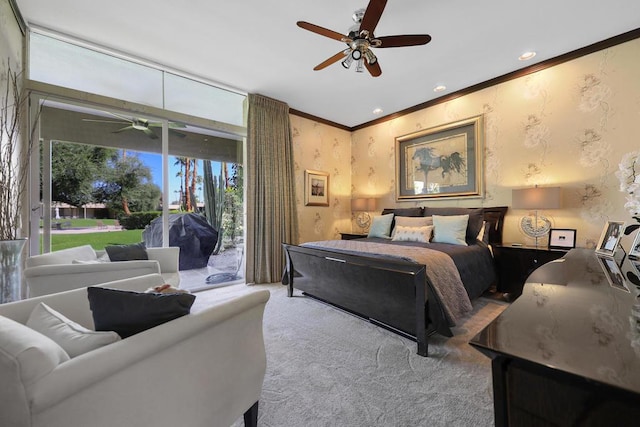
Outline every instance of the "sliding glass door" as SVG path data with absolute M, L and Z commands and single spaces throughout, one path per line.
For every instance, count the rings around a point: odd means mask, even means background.
M 215 238 L 204 246 L 211 247 L 211 252 L 201 254 L 205 262 L 196 268 L 181 261 L 181 267 L 187 279 L 185 285 L 194 289 L 216 284 L 243 280 L 243 259 L 242 140 L 217 131 L 180 122 L 62 101 L 37 96 L 31 103 L 38 106 L 40 147 L 35 147 L 32 159 L 31 235 L 40 237 L 31 241 L 30 254 L 53 251 L 88 244 L 99 251 L 108 245 L 144 242 L 149 246 L 179 246 L 170 229 L 185 216 L 203 217 L 205 226 L 215 231 Z M 185 253 L 193 249 L 185 247 Z

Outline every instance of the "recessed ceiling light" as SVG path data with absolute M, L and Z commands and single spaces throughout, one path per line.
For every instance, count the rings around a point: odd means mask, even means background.
M 532 51 L 528 51 L 523 53 L 518 57 L 519 60 L 524 61 L 529 60 L 536 56 L 536 52 Z
M 446 86 L 442 85 L 438 85 L 433 88 L 434 93 L 435 92 L 441 92 L 445 90 L 446 90 Z
M 373 110 L 373 114 L 378 115 L 382 113 L 384 111 L 380 108 L 376 108 Z

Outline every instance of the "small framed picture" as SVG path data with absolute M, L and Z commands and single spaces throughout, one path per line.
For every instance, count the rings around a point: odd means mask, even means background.
M 602 256 L 598 256 L 597 258 L 604 272 L 608 282 L 611 287 L 627 292 L 630 292 L 623 275 L 618 265 L 613 258 Z
M 549 239 L 549 249 L 568 249 L 575 248 L 576 242 L 576 229 L 551 229 Z
M 624 221 L 607 221 L 603 230 L 598 244 L 596 248 L 596 253 L 607 256 L 612 256 L 614 255 L 624 231 Z
M 629 257 L 632 258 L 636 259 L 640 259 L 640 231 L 636 233 L 636 234 L 630 250 L 629 253 Z
M 305 206 L 329 206 L 329 173 L 311 170 L 305 170 L 305 189 L 304 193 L 305 199 Z

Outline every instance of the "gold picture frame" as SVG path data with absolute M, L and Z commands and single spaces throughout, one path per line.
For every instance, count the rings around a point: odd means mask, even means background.
M 305 202 L 305 206 L 329 206 L 329 173 L 320 171 L 310 170 L 305 170 L 305 188 L 304 192 Z
M 484 194 L 484 139 L 483 116 L 481 115 L 431 128 L 396 138 L 396 201 L 438 198 L 481 198 Z

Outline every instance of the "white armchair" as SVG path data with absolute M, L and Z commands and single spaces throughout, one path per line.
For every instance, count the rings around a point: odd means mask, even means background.
M 262 327 L 264 309 L 269 297 L 269 291 L 251 291 L 233 298 L 226 298 L 213 305 L 122 340 L 77 356 L 52 366 L 50 352 L 32 352 L 38 345 L 24 342 L 26 333 L 15 333 L 16 328 L 23 328 L 33 308 L 41 301 L 86 328 L 94 329 L 85 287 L 51 295 L 0 305 L 0 315 L 16 322 L 0 319 L 15 328 L 0 328 L 0 425 L 18 427 L 64 427 L 75 426 L 98 427 L 126 426 L 131 427 L 216 426 L 227 427 L 244 414 L 245 425 L 256 426 L 258 402 L 266 368 L 266 359 Z M 118 289 L 141 290 L 163 283 L 164 278 L 155 274 L 100 285 Z M 36 370 L 40 370 L 38 378 L 26 383 L 22 382 Z M 43 373 L 40 363 L 48 366 Z
M 77 247 L 30 257 L 26 260 L 24 275 L 29 297 L 34 297 L 127 278 L 156 273 L 161 274 L 165 282 L 175 287 L 179 287 L 180 278 L 178 269 L 179 261 L 179 247 L 155 248 L 147 248 L 148 260 L 109 262 L 100 262 L 99 258 L 103 255 L 102 251 L 96 253 L 90 245 L 85 245 Z

